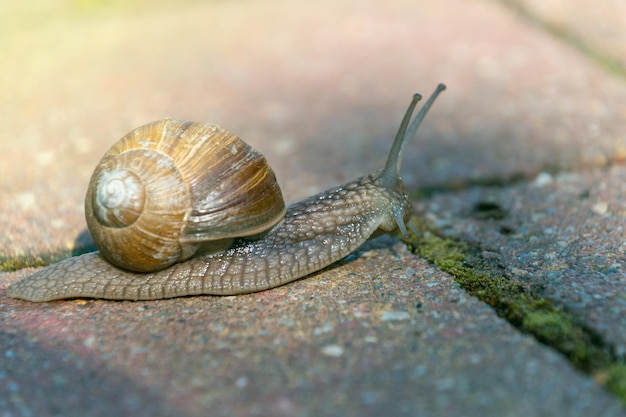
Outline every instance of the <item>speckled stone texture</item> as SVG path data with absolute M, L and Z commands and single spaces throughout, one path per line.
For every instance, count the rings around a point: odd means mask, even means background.
M 582 56 L 504 8 L 489 2 L 448 2 L 318 2 L 286 6 L 278 2 L 240 1 L 145 7 L 136 9 L 52 12 L 42 21 L 34 11 L 20 19 L 17 13 L 1 31 L 0 51 L 5 61 L 0 88 L 0 112 L 3 118 L 0 152 L 7 163 L 0 164 L 0 214 L 0 251 L 9 256 L 71 248 L 78 233 L 84 228 L 83 199 L 91 172 L 106 149 L 131 129 L 166 116 L 212 122 L 228 128 L 261 151 L 272 163 L 288 203 L 380 168 L 412 92 L 429 93 L 439 81 L 450 86 L 429 116 L 418 138 L 406 148 L 403 176 L 410 188 L 458 186 L 470 180 L 505 181 L 511 177 L 533 177 L 545 167 L 571 168 L 612 162 L 618 150 L 624 159 L 626 85 Z
M 430 113 L 417 138 L 406 147 L 402 174 L 411 192 L 440 191 L 421 201 L 415 212 L 429 217 L 440 230 L 483 248 L 483 256 L 503 265 L 509 277 L 544 285 L 546 294 L 595 330 L 617 354 L 624 355 L 624 161 L 626 157 L 626 82 L 618 75 L 496 2 L 361 0 L 301 2 L 258 1 L 200 2 L 140 1 L 132 6 L 120 1 L 58 3 L 42 0 L 0 5 L 0 121 L 0 259 L 14 261 L 44 254 L 68 254 L 90 244 L 84 233 L 83 200 L 89 176 L 105 150 L 132 128 L 167 116 L 217 123 L 242 137 L 269 158 L 288 203 L 380 168 L 412 93 L 429 94 L 440 81 L 449 85 Z M 410 253 L 396 238 L 383 236 L 338 264 L 313 276 L 273 290 L 236 297 L 191 297 L 152 302 L 63 301 L 37 304 L 5 298 L 5 286 L 32 273 L 32 268 L 0 273 L 0 416 L 407 416 L 625 416 L 623 405 L 590 377 L 577 372 L 559 353 L 514 329 L 487 306 L 466 294 L 450 276 Z M 504 217 L 493 219 L 479 202 L 497 203 Z
M 0 408 L 25 415 L 66 415 L 153 415 L 214 416 L 411 416 L 498 415 L 507 416 L 552 415 L 584 416 L 594 413 L 605 416 L 622 416 L 621 406 L 592 381 L 575 372 L 561 356 L 521 334 L 500 319 L 489 308 L 462 292 L 450 277 L 406 252 L 404 245 L 386 237 L 373 242 L 345 263 L 308 279 L 270 291 L 243 296 L 182 298 L 155 302 L 78 301 L 31 304 L 7 300 L 3 307 L 3 385 L 8 395 L 0 398 Z
M 480 247 L 482 256 L 509 278 L 522 284 L 533 283 L 541 286 L 543 295 L 572 313 L 596 334 L 600 336 L 612 352 L 622 359 L 626 358 L 626 167 L 614 166 L 610 168 L 574 173 L 566 172 L 553 176 L 543 172 L 532 182 L 504 188 L 475 187 L 462 192 L 438 196 L 423 204 L 424 213 L 445 235 L 472 242 Z

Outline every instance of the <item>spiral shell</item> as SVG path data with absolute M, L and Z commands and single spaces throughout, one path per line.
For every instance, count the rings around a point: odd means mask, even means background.
M 234 238 L 256 235 L 270 228 L 281 220 L 285 211 L 285 204 L 274 174 L 263 156 L 235 135 L 218 126 L 205 123 L 180 121 L 169 118 L 142 126 L 130 132 L 106 152 L 91 177 L 85 202 L 85 211 L 88 228 L 103 256 L 112 263 L 123 268 L 140 272 L 155 271 L 189 258 L 208 242 L 217 246 L 228 245 Z

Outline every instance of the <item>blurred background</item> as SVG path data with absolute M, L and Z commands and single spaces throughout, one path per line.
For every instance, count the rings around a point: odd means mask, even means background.
M 548 172 L 587 166 L 602 166 L 625 159 L 626 85 L 626 7 L 624 1 L 506 1 L 322 0 L 314 2 L 265 0 L 215 1 L 40 0 L 27 2 L 2 2 L 0 9 L 0 226 L 5 232 L 0 249 L 9 256 L 38 245 L 58 247 L 60 238 L 68 248 L 84 225 L 82 204 L 89 176 L 105 150 L 132 128 L 168 116 L 216 123 L 236 133 L 268 157 L 289 202 L 380 168 L 412 93 L 430 94 L 439 81 L 449 86 L 406 151 L 402 173 L 411 191 L 458 188 L 473 184 L 499 184 Z M 25 228 L 41 230 L 42 242 L 33 242 Z

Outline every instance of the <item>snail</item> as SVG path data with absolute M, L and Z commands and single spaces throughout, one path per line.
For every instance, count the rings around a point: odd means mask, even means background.
M 106 153 L 91 178 L 85 201 L 87 225 L 99 250 L 53 264 L 8 287 L 5 294 L 9 297 L 39 302 L 70 298 L 91 298 L 125 300 L 152 300 L 199 294 L 230 295 L 261 291 L 282 285 L 318 271 L 350 254 L 372 236 L 400 231 L 405 237 L 412 204 L 399 175 L 403 145 L 412 137 L 431 106 L 445 85 L 440 83 L 415 118 L 411 119 L 420 95 L 415 94 L 403 118 L 383 169 L 297 202 L 286 208 L 274 174 L 263 156 L 236 136 L 215 125 L 166 119 L 137 128 L 126 135 Z

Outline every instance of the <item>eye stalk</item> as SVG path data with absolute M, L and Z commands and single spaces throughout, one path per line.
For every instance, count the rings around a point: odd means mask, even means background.
M 423 97 L 419 94 L 414 94 L 411 102 L 403 118 L 400 126 L 389 153 L 387 159 L 381 178 L 384 184 L 391 189 L 400 180 L 400 170 L 404 146 L 414 135 L 432 105 L 440 93 L 446 89 L 445 84 L 440 83 L 420 110 L 412 122 L 410 122 L 413 112 L 417 104 Z

